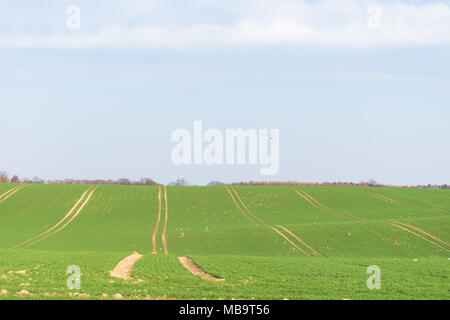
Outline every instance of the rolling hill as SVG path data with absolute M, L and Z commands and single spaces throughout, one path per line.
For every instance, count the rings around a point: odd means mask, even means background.
M 450 192 L 445 190 L 387 188 L 305 186 L 240 186 L 192 187 L 53 185 L 22 185 L 0 184 L 0 291 L 0 299 L 111 299 L 116 293 L 128 299 L 162 298 L 171 299 L 449 299 Z M 131 265 L 119 266 L 130 275 L 125 279 L 111 278 L 110 273 L 120 261 L 135 252 L 144 256 Z M 369 290 L 366 284 L 368 266 L 380 266 L 382 286 L 380 290 Z M 69 276 L 66 271 L 71 264 L 81 268 L 81 289 L 69 290 L 65 284 Z M 179 257 L 188 257 L 192 263 L 189 271 L 180 261 Z M 199 271 L 210 275 L 211 279 L 203 279 Z M 209 281 L 217 278 L 225 281 Z

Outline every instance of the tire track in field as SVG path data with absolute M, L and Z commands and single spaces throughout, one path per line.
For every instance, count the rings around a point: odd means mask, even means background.
M 366 220 L 360 217 L 339 211 L 328 207 L 324 205 L 317 200 L 309 194 L 302 190 L 296 190 L 294 191 L 309 203 L 315 207 L 333 215 L 352 220 L 361 221 Z
M 231 191 L 230 191 L 228 187 L 226 187 L 226 189 L 228 192 L 230 196 L 234 202 L 236 206 L 240 211 L 247 219 L 253 223 L 256 223 L 254 224 L 258 225 L 258 223 L 250 218 L 242 209 L 239 205 Z
M 408 227 L 417 231 L 433 239 L 438 241 L 447 246 L 450 246 L 450 244 L 443 240 L 417 227 L 401 222 L 393 220 L 392 221 L 392 222 Z
M 2 204 L 4 202 L 13 195 L 24 188 L 26 187 L 24 186 L 20 186 L 13 188 L 0 196 L 0 204 Z
M 443 209 L 437 208 L 430 208 L 431 211 L 437 212 L 439 213 L 450 214 L 450 211 L 447 211 Z
M 153 254 L 157 254 L 157 250 L 156 239 L 159 226 L 161 217 L 162 205 L 162 195 L 161 186 L 159 186 L 159 191 L 158 198 L 159 202 L 158 215 L 156 224 L 152 238 L 153 246 Z
M 304 190 L 300 190 L 304 195 L 308 197 L 318 205 L 322 207 L 326 210 L 330 210 L 328 211 L 333 212 L 336 214 L 346 217 L 351 218 L 355 220 L 363 221 L 366 220 L 360 217 L 347 213 L 342 212 L 338 210 L 330 208 L 324 205 L 317 200 L 305 191 Z
M 284 234 L 279 230 L 274 227 L 270 227 L 270 228 L 281 236 L 290 243 L 293 247 L 297 249 L 303 253 L 308 256 L 312 256 L 311 255 L 297 245 Z
M 1 195 L 0 194 L 0 199 L 1 199 L 11 192 L 18 188 L 18 186 L 14 187 L 10 189 Z
M 230 187 L 231 189 L 235 194 L 237 198 L 242 205 L 249 214 L 255 219 L 267 227 L 271 228 L 273 227 L 261 219 L 251 212 L 240 197 L 238 193 L 235 189 L 234 187 Z
M 318 202 L 312 200 L 309 196 L 309 193 L 308 195 L 304 194 L 304 191 L 302 190 L 298 191 L 296 190 L 295 192 L 308 202 L 310 204 L 316 208 L 317 208 L 328 213 L 339 217 L 348 219 L 352 220 L 350 217 L 339 214 L 332 211 L 328 209 L 323 206 Z
M 34 245 L 52 236 L 66 228 L 81 212 L 87 204 L 98 187 L 96 187 L 91 190 L 89 194 L 86 198 L 83 203 L 78 209 L 75 214 L 74 214 L 69 218 L 67 222 L 65 222 L 62 226 L 55 230 L 37 239 L 33 242 L 21 248 L 22 250 Z M 88 190 L 86 192 L 90 190 L 88 188 Z
M 250 215 L 256 220 L 254 221 L 244 213 L 244 212 L 236 200 L 235 200 L 233 195 L 227 187 L 226 187 L 228 192 L 229 192 L 231 197 L 240 211 L 251 221 L 256 223 L 257 225 L 259 224 L 255 221 L 258 221 L 263 225 L 275 232 L 282 237 L 287 241 L 295 248 L 299 250 L 301 252 L 308 256 L 312 256 L 297 245 L 295 243 L 279 230 L 273 226 L 272 226 L 261 219 L 251 212 L 240 197 L 238 192 L 233 187 L 229 187 L 232 190 L 239 201 L 243 207 L 248 213 Z
M 377 198 L 386 202 L 400 206 L 414 209 L 418 209 L 418 207 L 405 203 L 398 201 L 383 195 L 375 193 L 369 193 L 373 196 Z
M 165 254 L 168 255 L 169 253 L 167 243 L 167 238 L 166 234 L 167 232 L 168 214 L 168 203 L 167 188 L 168 187 L 164 186 L 165 208 L 165 219 L 163 232 L 162 236 L 162 240 L 164 248 Z
M 24 241 L 12 247 L 11 248 L 11 249 L 15 249 L 36 239 L 54 230 L 55 229 L 65 221 L 73 212 L 83 200 L 88 192 L 94 187 L 90 186 L 82 195 L 80 198 L 68 213 L 55 225 L 51 228 L 35 236 L 34 237 Z
M 281 226 L 278 226 L 287 232 L 292 236 L 297 239 L 297 240 L 303 244 L 316 254 L 322 257 L 324 256 L 321 254 L 309 245 L 303 240 L 300 238 L 290 230 L 285 227 Z
M 419 210 L 429 210 L 438 213 L 450 214 L 450 212 L 443 209 L 434 208 L 430 208 L 424 209 L 425 208 L 419 206 L 413 205 L 393 199 L 383 195 L 369 192 L 370 195 L 388 203 L 396 205 L 402 207 Z
M 396 224 L 392 222 L 386 222 L 386 223 L 395 227 L 399 229 L 403 230 L 412 234 L 434 245 L 447 251 L 450 251 L 450 250 L 440 245 L 433 241 L 428 239 L 421 235 L 407 228 L 400 225 Z

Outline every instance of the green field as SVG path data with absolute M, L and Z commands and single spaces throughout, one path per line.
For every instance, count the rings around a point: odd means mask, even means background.
M 150 186 L 27 185 L 0 184 L 0 299 L 113 299 L 116 293 L 128 299 L 449 299 L 450 190 L 357 187 L 294 186 L 198 187 L 167 187 L 167 207 L 164 187 Z M 110 273 L 120 261 L 136 251 L 144 257 L 135 263 L 129 280 L 111 278 Z M 178 257 L 188 257 L 205 272 L 226 281 L 210 281 L 193 274 L 181 264 Z M 381 289 L 369 290 L 366 284 L 368 267 L 374 265 L 381 269 Z M 81 269 L 81 289 L 67 289 L 67 267 L 75 265 Z M 17 187 L 15 193 L 4 194 Z

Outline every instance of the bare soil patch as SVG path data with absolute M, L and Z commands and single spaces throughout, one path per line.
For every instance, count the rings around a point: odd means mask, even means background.
M 125 258 L 118 263 L 114 269 L 110 272 L 110 276 L 116 278 L 127 280 L 131 278 L 132 271 L 135 264 L 137 262 L 144 256 L 136 252 L 135 253 Z
M 202 279 L 210 281 L 214 281 L 221 282 L 225 281 L 225 279 L 222 279 L 207 273 L 200 268 L 192 259 L 185 257 L 179 257 L 179 261 L 181 262 L 183 266 L 193 274 L 201 277 Z

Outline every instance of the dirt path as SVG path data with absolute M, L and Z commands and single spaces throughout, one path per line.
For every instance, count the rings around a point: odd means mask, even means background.
M 320 209 L 328 213 L 352 220 L 363 221 L 364 219 L 360 217 L 339 211 L 328 207 L 324 205 L 317 200 L 309 194 L 302 190 L 296 191 L 298 190 L 294 191 L 315 207 Z
M 446 245 L 446 246 L 450 246 L 450 244 L 427 232 L 421 229 L 405 223 L 397 221 L 393 221 L 394 223 L 402 225 L 413 229 L 422 233 L 423 234 L 428 236 Z
M 168 203 L 167 188 L 168 187 L 164 186 L 165 208 L 165 219 L 163 232 L 162 236 L 162 240 L 164 248 L 165 254 L 167 255 L 169 254 L 168 250 L 166 233 L 167 233 L 168 214 Z
M 205 280 L 211 281 L 222 282 L 226 279 L 222 279 L 207 273 L 198 266 L 192 259 L 185 257 L 179 257 L 179 260 L 184 267 L 193 274 L 200 277 Z
M 285 227 L 282 226 L 278 226 L 287 232 L 295 238 L 300 242 L 302 243 L 311 250 L 318 255 L 323 257 L 324 256 L 310 246 L 303 240 L 300 238 L 295 234 L 291 231 Z
M 21 248 L 21 249 L 25 249 L 36 244 L 61 231 L 65 228 L 80 214 L 83 209 L 87 204 L 94 193 L 97 189 L 99 187 L 95 187 L 89 194 L 85 201 L 83 203 L 79 208 L 76 213 L 71 216 L 70 219 L 57 229 L 49 233 L 29 244 Z
M 272 230 L 282 237 L 287 241 L 295 248 L 306 255 L 310 256 L 312 256 L 295 244 L 295 243 L 279 230 L 264 221 L 251 212 L 246 205 L 239 195 L 240 194 L 236 191 L 234 187 L 230 187 L 230 188 L 234 193 L 241 204 L 250 215 L 256 220 L 268 228 Z M 231 196 L 241 212 L 248 218 L 252 221 L 243 211 L 235 200 L 231 192 L 227 189 L 230 193 Z
M 136 252 L 135 253 L 125 258 L 119 262 L 113 270 L 114 271 L 110 271 L 110 276 L 112 277 L 121 279 L 126 280 L 130 279 L 134 265 L 144 256 Z
M 156 224 L 152 238 L 153 246 L 153 254 L 157 254 L 157 247 L 156 242 L 157 234 L 161 217 L 162 201 L 161 185 L 160 187 L 159 185 L 159 193 L 158 198 L 159 202 L 158 215 Z
M 90 186 L 82 195 L 80 198 L 68 213 L 55 225 L 51 228 L 36 236 L 18 244 L 12 247 L 11 248 L 11 249 L 15 249 L 38 238 L 50 232 L 55 229 L 60 225 L 69 217 L 82 201 L 85 197 L 88 192 L 94 187 Z
M 423 236 L 418 234 L 415 232 L 410 230 L 405 227 L 403 227 L 392 222 L 385 222 L 390 225 L 391 225 L 400 229 L 408 232 L 430 243 L 447 251 L 450 251 L 450 250 L 436 243 L 435 242 L 428 239 Z
M 0 204 L 4 202 L 13 195 L 24 188 L 26 187 L 24 186 L 20 186 L 22 187 L 17 187 L 10 190 L 4 194 L 0 197 Z M 3 199 L 1 198 L 2 196 L 3 198 Z

